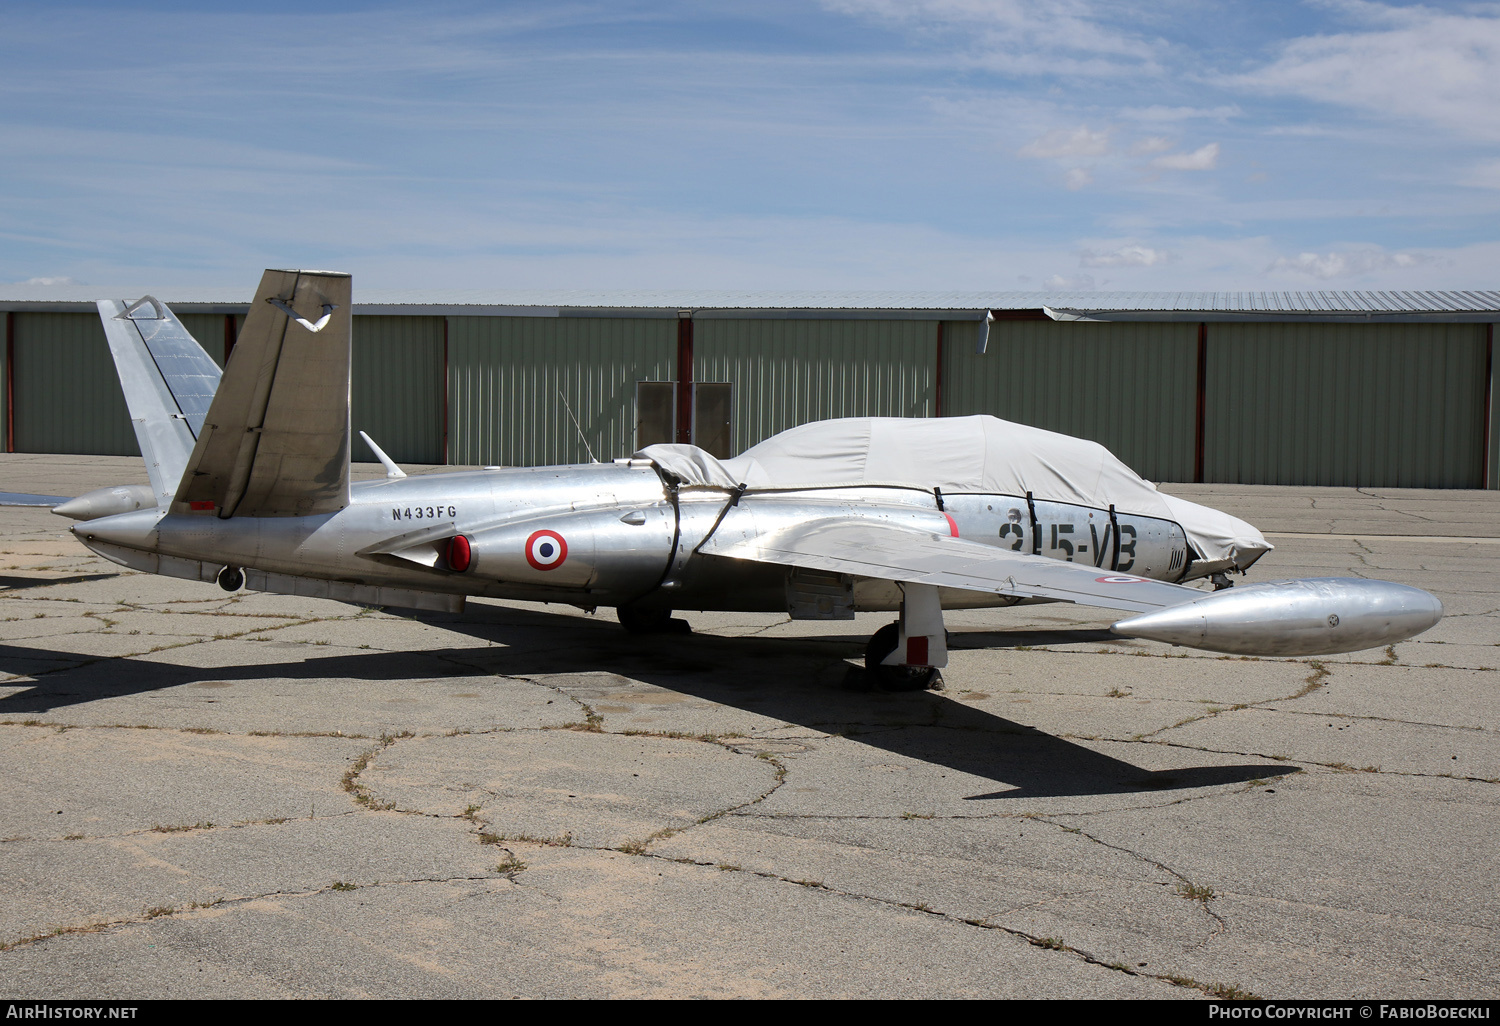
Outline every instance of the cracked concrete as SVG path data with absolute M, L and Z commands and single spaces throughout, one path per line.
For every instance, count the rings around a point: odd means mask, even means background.
M 1251 577 L 1356 573 L 1412 583 L 1439 594 L 1450 615 L 1427 636 L 1386 649 L 1320 660 L 1231 660 L 1108 635 L 1109 614 L 1061 605 L 955 613 L 946 692 L 896 696 L 852 689 L 864 637 L 886 617 L 827 623 L 745 614 L 687 614 L 695 635 L 640 639 L 622 634 L 610 615 L 476 601 L 464 616 L 407 616 L 132 574 L 87 554 L 46 511 L 0 509 L 0 894 L 0 992 L 7 997 L 201 997 L 1044 996 L 1497 997 L 1496 876 L 1500 863 L 1500 494 L 1168 485 L 1259 524 L 1279 547 Z M 2 456 L 11 489 L 61 494 L 141 479 L 138 460 Z

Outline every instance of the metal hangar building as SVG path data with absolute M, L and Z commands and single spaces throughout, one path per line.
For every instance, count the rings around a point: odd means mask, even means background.
M 938 417 L 985 413 L 1102 442 L 1141 475 L 1155 481 L 1439 488 L 1500 488 L 1500 442 L 1495 405 L 1494 323 L 1500 320 L 1500 291 L 1177 293 L 782 293 L 366 290 L 355 293 L 351 419 L 401 463 L 534 466 L 611 459 L 659 441 L 695 442 L 718 455 L 731 455 L 781 430 L 814 420 L 847 416 Z M 93 301 L 139 297 L 90 286 L 0 286 L 5 323 L 1 422 L 6 452 L 129 454 L 138 451 Z M 211 289 L 157 291 L 215 360 L 228 358 L 249 298 Z M 356 437 L 355 459 L 373 459 Z

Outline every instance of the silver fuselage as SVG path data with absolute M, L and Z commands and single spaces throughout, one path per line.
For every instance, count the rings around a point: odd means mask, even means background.
M 454 472 L 353 483 L 350 505 L 337 513 L 305 517 L 221 518 L 144 509 L 80 523 L 73 530 L 86 545 L 117 562 L 138 566 L 137 553 L 153 553 L 163 559 L 142 569 L 172 573 L 173 559 L 200 564 L 198 571 L 176 573 L 209 579 L 224 565 L 294 578 L 437 593 L 566 603 L 586 608 L 632 604 L 691 610 L 787 611 L 794 608 L 798 572 L 778 566 L 695 553 L 706 537 L 751 537 L 808 519 L 842 514 L 889 520 L 939 534 L 1167 581 L 1181 580 L 1189 563 L 1186 537 L 1178 524 L 1156 518 L 1015 496 L 958 494 L 937 496 L 914 488 L 866 487 L 751 493 L 735 503 L 723 491 L 673 487 L 645 460 L 605 464 Z M 858 611 L 899 609 L 901 590 L 890 580 L 858 579 L 851 582 L 853 605 Z M 945 607 L 1013 605 L 1015 597 L 944 589 Z M 456 533 L 469 539 L 473 559 L 461 573 L 448 567 L 442 545 Z

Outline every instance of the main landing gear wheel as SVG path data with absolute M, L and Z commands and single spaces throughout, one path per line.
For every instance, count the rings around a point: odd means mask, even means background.
M 635 634 L 690 633 L 691 629 L 687 621 L 673 618 L 671 609 L 647 608 L 632 606 L 622 606 L 617 608 L 617 618 L 626 631 Z
M 239 590 L 244 584 L 243 572 L 238 567 L 226 566 L 218 573 L 217 582 L 221 588 L 227 592 L 234 592 Z
M 870 638 L 865 650 L 865 665 L 868 676 L 879 690 L 894 692 L 927 690 L 940 686 L 941 676 L 938 668 L 883 665 L 883 660 L 893 652 L 899 642 L 899 623 L 891 623 L 880 629 Z

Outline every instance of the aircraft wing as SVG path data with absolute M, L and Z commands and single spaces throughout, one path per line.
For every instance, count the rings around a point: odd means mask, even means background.
M 1042 598 L 1137 612 L 1149 612 L 1209 597 L 1204 591 L 1026 553 L 1021 553 L 869 519 L 842 516 L 805 521 L 795 526 L 748 538 L 710 538 L 699 551 L 716 555 L 894 581 L 1030 598 Z
M 55 496 L 24 493 L 0 492 L 0 506 L 7 507 L 31 507 L 52 508 L 71 500 L 71 496 Z

